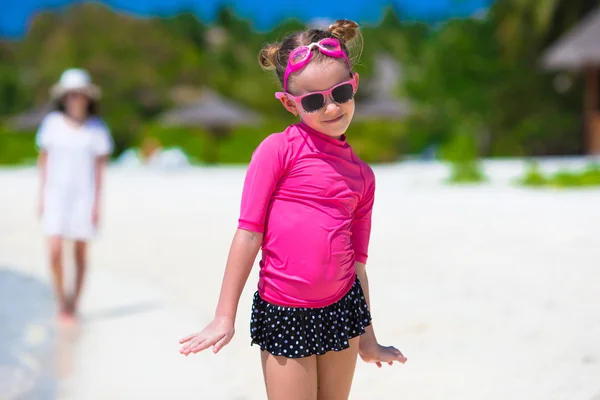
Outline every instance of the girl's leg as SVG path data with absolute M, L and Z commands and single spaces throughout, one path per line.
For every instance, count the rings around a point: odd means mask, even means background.
M 76 272 L 75 277 L 75 286 L 72 299 L 70 303 L 70 311 L 72 315 L 76 314 L 77 308 L 84 282 L 85 278 L 86 269 L 87 261 L 87 243 L 84 241 L 75 241 L 74 247 Z
M 339 352 L 331 351 L 317 357 L 318 387 L 318 400 L 347 400 L 349 396 L 354 374 L 358 353 L 358 337 L 350 340 L 350 348 Z
M 261 351 L 262 364 L 268 400 L 317 400 L 317 360 L 315 356 L 296 359 L 291 359 L 281 356 L 274 356 L 266 351 Z
M 53 278 L 54 287 L 61 315 L 64 315 L 67 311 L 67 298 L 64 287 L 64 278 L 62 260 L 62 246 L 63 244 L 62 237 L 58 236 L 51 236 L 48 241 L 49 242 L 50 258 L 50 262 Z

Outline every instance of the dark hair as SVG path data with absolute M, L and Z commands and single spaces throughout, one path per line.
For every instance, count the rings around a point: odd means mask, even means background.
M 87 114 L 88 117 L 98 115 L 98 102 L 95 100 L 88 97 L 88 101 Z M 63 113 L 66 113 L 65 98 L 65 96 L 63 96 L 56 100 L 54 105 L 54 109 Z
M 285 38 L 279 43 L 268 44 L 263 47 L 259 53 L 258 61 L 261 67 L 266 70 L 275 70 L 280 83 L 283 88 L 284 84 L 284 78 L 289 56 L 292 50 L 300 46 L 309 44 L 327 38 L 336 38 L 340 41 L 342 49 L 348 57 L 352 65 L 360 55 L 362 48 L 362 44 L 361 37 L 359 30 L 359 25 L 355 22 L 347 20 L 337 20 L 331 25 L 327 31 L 319 29 L 310 29 L 305 31 L 293 33 Z M 315 52 L 313 56 L 315 60 L 323 60 L 327 57 L 319 52 Z M 352 45 L 359 42 L 356 48 Z

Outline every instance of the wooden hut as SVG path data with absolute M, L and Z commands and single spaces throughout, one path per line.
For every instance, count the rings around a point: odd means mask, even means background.
M 563 36 L 546 51 L 542 58 L 542 64 L 545 69 L 583 71 L 585 75 L 585 98 L 584 115 L 585 127 L 584 140 L 586 154 L 600 154 L 600 89 L 599 80 L 600 58 L 600 7 L 591 12 L 577 25 Z

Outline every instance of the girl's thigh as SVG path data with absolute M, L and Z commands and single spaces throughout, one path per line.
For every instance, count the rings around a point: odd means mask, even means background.
M 316 356 L 293 359 L 280 356 L 274 356 L 266 351 L 261 351 L 261 356 L 263 371 L 267 394 L 269 400 L 317 400 L 317 360 Z
M 358 337 L 349 340 L 350 348 L 338 352 L 330 351 L 317 357 L 318 385 L 318 400 L 347 400 L 349 396 L 354 375 L 358 352 Z

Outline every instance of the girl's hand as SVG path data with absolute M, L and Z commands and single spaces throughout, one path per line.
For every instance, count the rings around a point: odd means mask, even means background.
M 212 346 L 215 354 L 222 348 L 230 342 L 235 332 L 233 319 L 226 317 L 215 317 L 201 332 L 190 335 L 180 340 L 179 343 L 183 345 L 179 351 L 182 354 L 188 356 L 191 352 L 195 354 Z
M 359 344 L 359 353 L 364 362 L 371 363 L 375 363 L 380 369 L 383 363 L 387 363 L 392 366 L 395 360 L 403 364 L 408 360 L 399 350 L 392 346 L 380 346 L 377 342 L 373 342 L 366 345 Z

